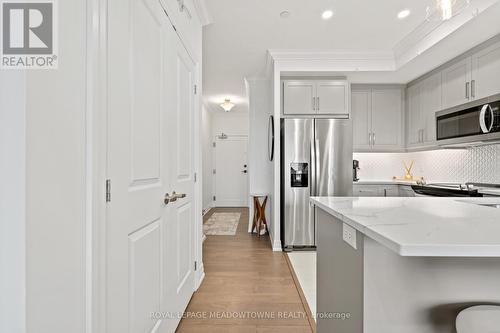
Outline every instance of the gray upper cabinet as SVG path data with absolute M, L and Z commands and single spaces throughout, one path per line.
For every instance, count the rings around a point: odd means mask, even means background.
M 415 147 L 420 145 L 422 141 L 422 137 L 423 119 L 421 109 L 421 101 L 422 85 L 423 84 L 419 83 L 411 86 L 407 89 L 407 98 L 408 112 L 407 117 L 408 121 L 406 133 L 407 135 L 407 147 Z
M 317 90 L 316 97 L 317 95 L 317 114 L 334 115 L 349 115 L 349 84 L 345 81 L 318 81 L 316 86 Z
M 406 134 L 406 144 L 409 149 L 420 149 L 436 146 L 436 125 L 435 112 L 460 105 L 478 99 L 491 96 L 500 93 L 500 41 L 479 49 L 471 55 L 452 62 L 448 65 L 443 66 L 443 69 L 416 81 L 407 88 L 407 104 L 408 108 Z
M 422 81 L 421 90 L 420 92 L 422 97 L 420 102 L 421 110 L 422 132 L 422 142 L 425 144 L 434 144 L 436 140 L 436 120 L 435 113 L 441 110 L 442 106 L 442 93 L 441 89 L 442 85 L 441 80 L 442 78 L 440 72 L 429 77 Z
M 500 93 L 500 86 L 499 82 L 500 72 L 500 42 L 496 42 L 449 66 L 442 70 L 442 108 L 445 109 L 469 102 L 473 100 L 479 99 Z
M 404 148 L 403 139 L 403 106 L 404 96 L 403 89 L 399 87 L 374 86 L 369 88 L 353 88 L 352 95 L 353 143 L 354 142 L 354 151 L 399 151 Z
M 469 102 L 471 100 L 470 89 L 471 67 L 471 62 L 470 58 L 466 58 L 446 68 L 442 72 L 442 94 L 443 110 L 451 107 Z
M 471 92 L 471 97 L 474 99 L 479 99 L 500 93 L 500 43 L 496 43 L 474 54 L 471 59 L 472 59 Z
M 347 81 L 315 80 L 292 80 L 294 81 L 285 80 L 283 83 L 283 115 L 318 115 L 349 116 L 349 85 Z
M 441 100 L 442 96 L 441 87 L 441 73 L 436 73 L 409 87 L 407 91 L 408 101 L 408 115 L 407 138 L 407 144 L 409 148 L 421 147 L 434 145 L 436 141 L 436 124 L 435 113 L 441 109 L 442 105 Z
M 283 88 L 283 104 L 284 114 L 295 115 L 314 114 L 316 111 L 315 101 L 316 87 L 314 81 L 284 81 Z
M 372 129 L 371 128 L 372 124 L 371 89 L 353 89 L 351 96 L 352 101 L 351 104 L 351 111 L 353 122 L 353 143 L 355 151 L 364 151 L 372 149 L 371 136 Z

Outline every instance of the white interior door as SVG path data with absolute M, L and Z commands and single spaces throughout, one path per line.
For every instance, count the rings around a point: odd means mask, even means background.
M 248 206 L 248 168 L 247 155 L 248 137 L 229 137 L 225 139 L 216 138 L 215 157 L 215 207 L 244 207 Z
M 108 5 L 108 167 L 108 177 L 111 181 L 111 200 L 108 205 L 106 252 L 106 314 L 106 332 L 173 332 L 179 321 L 177 315 L 170 318 L 152 318 L 151 312 L 163 312 L 182 313 L 194 289 L 193 264 L 194 217 L 193 206 L 193 99 L 192 92 L 193 68 L 158 0 L 109 0 Z M 165 194 L 174 192 L 186 194 L 186 197 L 165 205 L 164 200 Z
M 168 109 L 174 112 L 169 112 L 169 133 L 167 137 L 168 146 L 166 150 L 168 155 L 168 162 L 171 166 L 171 176 L 170 196 L 173 190 L 184 197 L 168 204 L 169 210 L 168 220 L 165 224 L 165 233 L 166 247 L 164 253 L 166 260 L 164 268 L 166 279 L 165 307 L 169 313 L 176 313 L 181 315 L 187 306 L 195 288 L 194 259 L 195 211 L 194 188 L 194 89 L 194 64 L 179 39 L 175 36 L 175 43 L 168 53 L 168 72 L 175 81 L 172 82 L 173 88 L 168 87 L 167 96 L 169 100 Z M 168 331 L 174 331 L 180 318 L 168 323 Z M 176 95 L 170 95 L 173 91 Z

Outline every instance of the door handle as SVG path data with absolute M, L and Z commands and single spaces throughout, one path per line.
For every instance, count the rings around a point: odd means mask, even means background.
M 165 205 L 169 204 L 168 203 L 177 201 L 178 199 L 185 198 L 186 196 L 186 194 L 178 194 L 174 191 L 173 190 L 172 195 L 170 195 L 167 193 L 165 194 L 164 201 Z

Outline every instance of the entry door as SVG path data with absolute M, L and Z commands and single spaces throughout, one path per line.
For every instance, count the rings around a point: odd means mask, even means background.
M 229 137 L 225 139 L 217 138 L 215 152 L 215 203 L 216 207 L 244 207 L 248 206 L 248 179 L 247 156 L 248 137 Z
M 182 313 L 193 290 L 193 183 L 192 179 L 193 163 L 192 133 L 193 105 L 188 85 L 192 84 L 192 65 L 186 58 L 179 41 L 162 8 L 157 0 L 109 0 L 108 5 L 108 148 L 108 177 L 111 182 L 111 195 L 107 213 L 106 266 L 106 306 L 105 319 L 108 332 L 173 332 L 179 321 L 178 316 L 174 315 L 164 318 L 152 316 L 152 312 L 163 312 Z M 164 198 L 166 193 L 171 195 L 174 190 L 187 196 L 165 205 Z

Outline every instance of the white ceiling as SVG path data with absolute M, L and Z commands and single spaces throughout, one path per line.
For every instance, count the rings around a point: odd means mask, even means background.
M 261 76 L 266 64 L 267 50 L 317 50 L 330 51 L 341 50 L 391 52 L 398 43 L 418 27 L 425 19 L 426 8 L 433 0 L 313 0 L 206 0 L 206 5 L 214 23 L 204 27 L 203 38 L 203 90 L 204 102 L 212 111 L 218 111 L 218 104 L 228 97 L 237 104 L 234 111 L 247 112 L 247 105 L 244 78 Z M 404 9 L 411 9 L 411 15 L 402 21 L 397 18 L 397 13 Z M 329 20 L 321 20 L 321 13 L 327 9 L 333 10 L 334 16 Z M 280 17 L 280 11 L 289 10 L 290 16 L 285 19 Z

